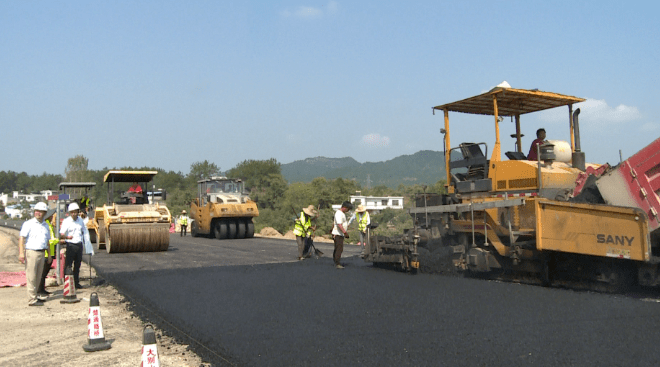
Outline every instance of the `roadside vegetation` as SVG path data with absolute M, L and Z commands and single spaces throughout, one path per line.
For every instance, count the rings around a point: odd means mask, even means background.
M 107 197 L 107 189 L 103 184 L 103 177 L 110 169 L 131 170 L 151 170 L 159 172 L 148 189 L 165 190 L 167 205 L 173 215 L 178 215 L 184 209 L 188 210 L 191 201 L 196 197 L 197 181 L 212 176 L 223 176 L 242 179 L 252 199 L 257 203 L 261 215 L 255 219 L 255 233 L 266 227 L 271 227 L 283 234 L 292 229 L 294 220 L 303 207 L 313 205 L 318 208 L 320 214 L 316 221 L 316 236 L 327 235 L 333 226 L 333 215 L 332 204 L 340 204 L 358 192 L 366 196 L 403 196 L 405 209 L 411 207 L 415 195 L 423 192 L 432 193 L 440 193 L 444 191 L 444 181 L 440 181 L 429 187 L 417 184 L 413 185 L 400 185 L 394 189 L 383 185 L 365 189 L 357 182 L 340 178 L 328 179 L 321 177 L 314 178 L 311 182 L 300 182 L 288 183 L 282 175 L 280 165 L 275 159 L 263 160 L 246 160 L 223 173 L 218 166 L 208 161 L 192 163 L 188 173 L 168 171 L 155 167 L 134 167 L 104 168 L 100 170 L 88 170 L 88 160 L 80 155 L 69 159 L 64 175 L 46 174 L 35 176 L 9 171 L 0 171 L 0 192 L 11 194 L 14 190 L 24 193 L 37 193 L 42 190 L 50 190 L 57 191 L 60 182 L 96 182 L 96 187 L 89 193 L 94 206 L 104 205 Z M 372 216 L 371 221 L 380 224 L 373 234 L 387 236 L 401 234 L 404 229 L 413 227 L 412 218 L 407 214 L 407 210 L 386 209 L 380 213 Z M 349 231 L 351 242 L 356 242 L 359 238 L 356 224 L 352 224 Z M 116 195 L 129 187 L 117 189 Z

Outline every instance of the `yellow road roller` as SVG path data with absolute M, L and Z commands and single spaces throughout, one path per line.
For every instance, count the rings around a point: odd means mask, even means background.
M 198 181 L 198 197 L 191 202 L 190 213 L 192 221 L 191 234 L 195 237 L 202 235 L 209 235 L 218 239 L 237 239 L 252 238 L 254 234 L 254 227 L 253 218 L 259 215 L 256 203 L 250 199 L 244 188 L 244 183 L 239 179 L 231 179 L 224 177 L 213 177 Z
M 106 249 L 107 253 L 167 251 L 169 244 L 169 230 L 172 219 L 170 212 L 166 206 L 156 201 L 150 205 L 146 189 L 148 182 L 152 181 L 158 171 L 133 171 L 111 170 L 104 177 L 104 182 L 108 188 L 107 204 L 96 208 L 94 217 L 95 225 L 98 229 L 97 244 L 99 249 Z

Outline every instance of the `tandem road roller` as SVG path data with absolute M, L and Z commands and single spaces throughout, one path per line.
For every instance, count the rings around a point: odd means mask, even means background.
M 107 205 L 96 208 L 94 217 L 95 225 L 98 229 L 97 242 L 99 249 L 106 249 L 107 253 L 166 251 L 169 245 L 169 229 L 172 218 L 170 212 L 166 206 L 156 202 L 150 205 L 146 189 L 148 182 L 152 181 L 158 171 L 127 171 L 111 170 L 103 177 L 108 189 Z M 123 189 L 129 183 L 133 184 L 125 191 L 120 191 L 119 200 L 114 203 L 115 183 L 121 184 Z
M 536 90 L 515 89 L 502 84 L 486 93 L 432 108 L 444 115 L 444 143 L 447 178 L 447 194 L 421 195 L 410 212 L 417 226 L 399 238 L 375 238 L 364 260 L 376 263 L 391 263 L 409 271 L 413 264 L 423 270 L 442 254 L 452 259 L 456 270 L 470 274 L 497 278 L 534 279 L 543 284 L 578 282 L 595 289 L 614 287 L 618 289 L 632 285 L 660 287 L 660 139 L 613 167 L 603 164 L 586 163 L 584 154 L 581 150 L 578 117 L 580 109 L 573 110 L 573 105 L 583 102 L 582 98 Z M 548 141 L 537 147 L 537 158 L 529 161 L 521 144 L 521 115 L 560 107 L 566 108 L 568 141 Z M 490 116 L 495 138 L 491 150 L 486 143 L 464 142 L 452 148 L 450 144 L 449 112 Z M 501 154 L 500 125 L 503 117 L 509 117 L 515 124 L 515 150 Z M 481 125 L 465 127 L 472 129 L 483 129 Z
M 211 177 L 211 178 L 198 181 L 198 197 L 191 202 L 190 215 L 193 220 L 191 230 L 192 236 L 209 235 L 218 239 L 250 238 L 254 236 L 254 227 L 253 218 L 259 215 L 256 203 L 244 192 L 243 182 L 239 179 L 229 179 L 225 177 Z

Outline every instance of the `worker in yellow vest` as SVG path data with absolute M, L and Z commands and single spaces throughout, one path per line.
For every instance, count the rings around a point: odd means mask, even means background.
M 37 290 L 37 294 L 44 297 L 48 297 L 51 293 L 45 290 L 45 281 L 47 277 L 49 271 L 56 256 L 56 247 L 59 240 L 55 235 L 54 226 L 57 215 L 55 214 L 55 210 L 51 209 L 46 213 L 46 217 L 45 221 L 49 228 L 50 232 L 49 248 L 45 252 L 45 259 L 44 266 L 41 279 Z
M 363 249 L 365 248 L 366 244 L 366 233 L 367 227 L 370 223 L 370 216 L 366 208 L 362 205 L 358 205 L 358 206 L 355 212 L 355 216 L 358 226 L 360 237 L 360 241 L 357 245 L 362 245 Z
M 86 213 L 87 212 L 89 207 L 90 201 L 89 197 L 83 196 L 80 199 L 80 203 L 81 211 Z
M 302 260 L 305 258 L 311 257 L 311 252 L 309 248 L 305 248 L 305 239 L 311 237 L 313 231 L 316 227 L 312 227 L 311 221 L 317 217 L 317 212 L 313 205 L 309 205 L 308 207 L 303 209 L 299 217 L 295 220 L 295 224 L 293 232 L 296 236 L 296 241 L 298 245 L 298 260 Z
M 186 214 L 187 214 L 186 210 L 182 210 L 182 211 L 181 215 L 179 219 L 180 231 L 181 236 L 186 236 L 187 234 L 187 228 L 189 219 Z

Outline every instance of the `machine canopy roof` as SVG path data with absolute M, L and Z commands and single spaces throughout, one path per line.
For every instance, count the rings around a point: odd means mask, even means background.
M 64 188 L 90 188 L 96 186 L 96 182 L 61 182 L 59 185 L 59 190 L 61 190 Z
M 199 183 L 209 182 L 216 181 L 227 181 L 238 182 L 242 182 L 242 180 L 241 179 L 237 179 L 229 178 L 221 176 L 214 176 L 212 177 L 196 181 Z
M 150 182 L 153 178 L 159 171 L 126 171 L 114 170 L 108 172 L 104 177 L 104 182 Z
M 535 112 L 585 101 L 585 99 L 577 97 L 542 91 L 496 87 L 485 93 L 455 102 L 433 107 L 434 110 L 445 110 L 473 114 L 494 115 L 493 94 L 497 96 L 498 116 L 512 116 Z

